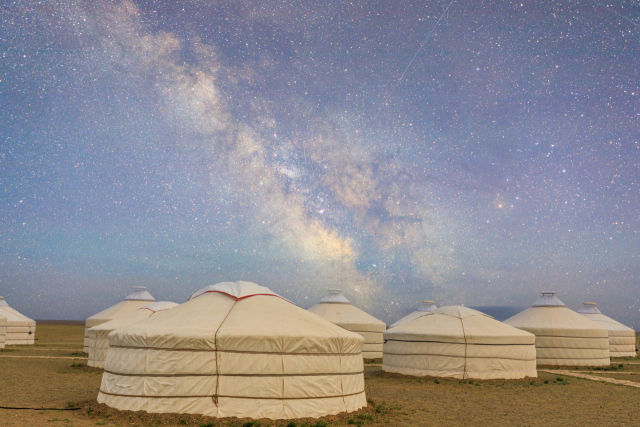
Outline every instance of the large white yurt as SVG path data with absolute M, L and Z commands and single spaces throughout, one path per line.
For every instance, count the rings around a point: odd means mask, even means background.
M 159 312 L 170 309 L 178 305 L 174 302 L 162 301 L 149 304 L 137 309 L 131 313 L 93 327 L 88 330 L 89 336 L 89 351 L 88 366 L 93 367 L 104 368 L 104 364 L 109 346 L 108 335 L 114 330 L 127 325 L 133 324 L 141 320 L 149 318 Z
M 214 417 L 240 417 L 282 419 L 323 416 L 356 410 L 366 405 L 362 354 L 363 338 L 300 308 L 266 288 L 253 283 L 240 281 L 219 283 L 202 289 L 192 295 L 189 301 L 134 324 L 117 329 L 109 335 L 109 346 L 98 402 L 121 410 L 201 414 Z
M 347 330 L 354 332 L 362 336 L 365 340 L 362 352 L 363 359 L 374 359 L 382 357 L 382 349 L 383 339 L 382 334 L 386 329 L 386 324 L 351 304 L 340 289 L 328 289 L 328 294 L 321 299 L 320 303 L 308 309 L 308 311 L 312 312 Z
M 87 319 L 85 325 L 83 349 L 84 354 L 89 352 L 89 329 L 119 317 L 127 315 L 141 307 L 147 305 L 151 302 L 155 302 L 155 300 L 147 290 L 146 287 L 140 286 L 133 286 L 133 292 L 125 297 L 125 300 L 118 303 L 88 318 Z
M 4 298 L 0 295 L 0 316 L 6 317 L 6 328 L 5 345 L 27 345 L 34 344 L 36 325 L 35 321 L 20 313 L 8 305 Z
M 7 318 L 1 315 L 0 316 L 0 349 L 4 349 L 5 347 L 6 334 L 7 324 Z
M 416 319 L 432 312 L 436 310 L 437 308 L 434 301 L 428 300 L 424 300 L 420 306 L 414 311 L 392 324 L 389 328 L 393 328 Z
M 600 325 L 608 330 L 609 344 L 609 353 L 610 357 L 636 357 L 636 347 L 635 349 L 636 334 L 634 330 L 609 317 L 602 314 L 595 303 L 591 302 L 586 302 L 577 312 Z
M 528 377 L 537 377 L 535 339 L 534 335 L 502 323 L 483 313 L 469 308 L 456 306 L 446 306 L 437 309 L 425 315 L 397 327 L 391 328 L 384 333 L 384 350 L 382 367 L 384 371 L 416 376 L 432 376 L 465 379 L 514 379 Z
M 504 321 L 505 323 L 536 335 L 537 365 L 568 366 L 606 366 L 610 365 L 608 333 L 607 329 L 568 308 L 555 296 L 556 292 L 542 292 L 542 296 L 535 301 L 531 308 L 527 309 Z

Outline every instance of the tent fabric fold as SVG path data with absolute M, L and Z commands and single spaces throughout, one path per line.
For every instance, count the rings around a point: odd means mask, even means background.
M 176 303 L 164 301 L 148 304 L 135 310 L 131 313 L 93 327 L 88 330 L 89 338 L 88 349 L 89 356 L 87 365 L 91 367 L 104 368 L 104 364 L 109 346 L 108 337 L 110 333 L 118 328 L 129 325 L 150 317 L 159 312 L 170 309 L 178 305 Z
M 387 330 L 384 334 L 384 350 L 382 367 L 384 371 L 416 376 L 432 376 L 465 379 L 512 379 L 528 377 L 537 377 L 536 364 L 535 336 L 504 324 L 481 312 L 464 307 L 442 307 L 401 325 Z
M 202 414 L 215 417 L 240 417 L 282 419 L 322 416 L 354 411 L 366 405 L 362 354 L 363 338 L 337 326 L 296 306 L 264 287 L 256 293 L 258 285 L 247 282 L 224 282 L 195 293 L 187 302 L 130 325 L 118 328 L 109 334 L 109 346 L 98 401 L 121 410 Z
M 609 352 L 609 341 L 607 329 L 568 308 L 555 296 L 555 292 L 543 292 L 542 296 L 529 308 L 504 321 L 504 323 L 531 333 L 536 336 L 537 365 L 570 366 L 606 366 L 610 365 Z
M 85 326 L 83 348 L 83 353 L 89 353 L 89 329 L 122 316 L 125 316 L 146 305 L 156 300 L 149 293 L 144 286 L 135 286 L 132 293 L 126 296 L 124 301 L 118 303 L 86 319 Z
M 9 306 L 4 298 L 0 296 L 0 316 L 6 318 L 5 346 L 12 345 L 30 345 L 34 344 L 36 326 L 36 322 Z
M 351 304 L 342 293 L 340 289 L 328 289 L 329 293 L 316 305 L 307 310 L 310 311 L 347 330 L 361 335 L 365 339 L 362 351 L 362 355 L 364 359 L 374 359 L 382 357 L 382 353 L 383 339 L 382 334 L 386 329 L 386 324 Z
M 636 357 L 636 332 L 631 328 L 601 313 L 595 303 L 587 302 L 578 311 L 578 313 L 607 329 L 609 340 L 609 351 L 610 357 Z

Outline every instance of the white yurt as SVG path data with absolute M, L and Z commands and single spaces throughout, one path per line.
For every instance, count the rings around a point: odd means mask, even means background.
M 20 313 L 8 305 L 4 298 L 0 295 L 0 316 L 6 317 L 6 328 L 5 345 L 27 345 L 34 344 L 36 325 L 35 321 Z
M 1 315 L 0 316 L 0 349 L 4 349 L 5 347 L 6 334 L 7 324 L 7 318 Z
M 437 308 L 434 301 L 428 300 L 424 300 L 420 306 L 414 311 L 392 324 L 389 328 L 393 328 L 416 319 L 432 312 L 436 310 Z
M 308 309 L 308 311 L 312 312 L 347 330 L 354 332 L 362 336 L 365 339 L 362 354 L 364 359 L 374 359 L 382 357 L 382 351 L 383 339 L 382 334 L 386 329 L 386 324 L 351 304 L 342 293 L 341 289 L 328 289 L 328 294 L 321 299 L 320 303 Z
M 131 313 L 93 327 L 88 330 L 89 336 L 89 351 L 88 366 L 92 367 L 103 368 L 109 346 L 108 335 L 113 331 L 121 327 L 136 323 L 141 320 L 149 318 L 159 312 L 170 309 L 178 305 L 174 302 L 162 301 L 149 304 L 137 309 Z
M 555 296 L 556 292 L 542 292 L 542 296 L 535 301 L 531 308 L 523 311 L 505 321 L 505 323 L 536 335 L 537 365 L 568 366 L 606 366 L 610 365 L 608 333 L 607 329 L 568 308 Z
M 266 288 L 253 283 L 240 281 L 219 283 L 199 290 L 185 303 L 128 326 L 121 327 L 109 335 L 109 346 L 98 402 L 121 410 L 201 414 L 214 417 L 240 417 L 282 419 L 323 416 L 356 410 L 366 405 L 362 354 L 363 338 L 300 308 Z
M 634 330 L 607 316 L 603 315 L 597 307 L 596 303 L 590 302 L 586 302 L 577 312 L 600 325 L 608 330 L 609 344 L 609 353 L 610 357 L 636 357 L 636 350 L 635 346 L 636 340 L 636 334 Z
M 124 301 L 118 303 L 88 318 L 87 319 L 85 325 L 83 349 L 84 354 L 89 352 L 89 335 L 88 330 L 91 328 L 119 317 L 127 315 L 133 312 L 139 308 L 149 304 L 151 302 L 155 302 L 155 300 L 147 290 L 146 287 L 140 286 L 135 286 L 132 293 L 126 296 Z
M 397 327 L 391 328 L 384 333 L 383 367 L 384 371 L 416 376 L 426 376 L 447 377 L 463 379 L 515 379 L 527 377 L 537 377 L 536 362 L 535 336 L 529 333 L 502 323 L 483 313 L 469 308 L 456 306 L 445 306 Z

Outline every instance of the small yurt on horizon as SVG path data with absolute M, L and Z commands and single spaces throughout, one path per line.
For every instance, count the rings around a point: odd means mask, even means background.
M 357 333 L 365 339 L 362 354 L 364 359 L 376 359 L 382 357 L 383 333 L 387 328 L 385 323 L 379 320 L 360 309 L 350 304 L 349 300 L 345 297 L 340 289 L 328 289 L 328 294 L 321 299 L 320 303 L 308 309 L 308 311 L 312 312 L 345 329 Z
M 30 345 L 34 344 L 36 325 L 35 320 L 31 319 L 9 306 L 5 299 L 0 295 L 0 316 L 6 317 L 6 325 L 5 346 L 12 345 Z
M 536 335 L 537 365 L 565 366 L 608 366 L 610 362 L 608 333 L 607 329 L 566 307 L 556 296 L 556 292 L 542 292 L 541 296 L 534 303 L 531 308 L 527 309 L 504 321 L 505 323 Z
M 391 328 L 384 333 L 384 346 L 382 367 L 384 371 L 416 376 L 429 376 L 465 379 L 517 379 L 527 377 L 537 377 L 536 362 L 535 336 L 529 333 L 502 323 L 483 313 L 466 307 L 454 306 L 444 306 L 397 327 Z
M 131 313 L 93 327 L 88 330 L 89 338 L 89 356 L 87 365 L 91 367 L 104 368 L 104 365 L 109 347 L 108 335 L 113 331 L 121 327 L 129 325 L 148 318 L 159 312 L 170 309 L 178 305 L 177 303 L 165 301 L 160 301 L 149 304 L 139 308 Z
M 313 418 L 358 410 L 366 405 L 362 353 L 363 337 L 345 330 L 299 307 L 265 287 L 253 283 L 240 281 L 218 283 L 195 292 L 187 302 L 130 325 L 119 328 L 109 334 L 109 346 L 98 401 L 116 409 L 157 413 L 187 413 L 218 417 L 287 419 L 309 417 Z
M 144 286 L 134 286 L 132 293 L 126 296 L 124 300 L 88 318 L 85 323 L 83 350 L 84 354 L 89 352 L 89 329 L 119 317 L 127 315 L 141 307 L 147 305 L 155 300 Z
M 428 300 L 424 300 L 420 306 L 414 311 L 392 324 L 389 328 L 393 328 L 409 322 L 432 312 L 436 310 L 437 308 L 434 301 Z
M 605 315 L 597 308 L 597 304 L 592 302 L 585 302 L 578 312 L 580 314 L 595 322 L 608 330 L 609 344 L 609 351 L 610 357 L 636 357 L 636 332 L 631 328 Z
M 6 334 L 7 324 L 7 318 L 1 315 L 0 316 L 0 349 L 4 349 L 5 347 Z

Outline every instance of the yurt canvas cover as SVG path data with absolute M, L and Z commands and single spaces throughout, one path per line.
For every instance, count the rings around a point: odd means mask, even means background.
M 609 349 L 610 357 L 636 357 L 636 350 L 635 346 L 636 334 L 634 330 L 607 316 L 601 313 L 594 302 L 586 302 L 577 312 L 608 330 L 609 344 Z
M 1 315 L 0 316 L 0 349 L 4 349 L 5 347 L 6 334 L 7 322 L 7 318 Z
M 93 367 L 104 368 L 104 364 L 109 346 L 108 335 L 115 329 L 135 323 L 141 320 L 146 319 L 159 312 L 170 309 L 178 305 L 176 303 L 165 301 L 151 303 L 144 306 L 127 315 L 119 317 L 113 320 L 103 323 L 88 330 L 89 336 L 89 353 L 88 366 Z
M 536 362 L 535 336 L 531 334 L 502 323 L 483 313 L 466 307 L 450 306 L 439 308 L 428 314 L 394 328 L 387 330 L 384 334 L 383 370 L 407 375 L 483 379 L 512 379 L 528 377 L 537 377 Z
M 505 323 L 536 335 L 537 365 L 570 366 L 606 366 L 610 365 L 608 333 L 604 327 L 569 309 L 555 296 L 555 292 L 543 292 L 541 297 L 536 300 L 532 307 L 506 320 Z
M 225 282 L 202 289 L 191 296 L 189 301 L 134 324 L 117 329 L 109 335 L 109 347 L 98 401 L 120 410 L 202 414 L 215 417 L 241 417 L 283 419 L 320 416 L 354 411 L 366 405 L 362 354 L 362 338 L 298 307 L 264 287 L 248 282 Z
M 8 305 L 4 298 L 0 296 L 0 316 L 6 317 L 6 326 L 5 345 L 27 345 L 34 344 L 36 325 L 35 321 L 20 313 Z
M 436 310 L 437 308 L 434 302 L 435 301 L 425 300 L 416 310 L 397 321 L 389 327 L 393 328 L 409 322 L 423 316 L 428 314 Z
M 155 301 L 155 300 L 146 289 L 146 287 L 140 286 L 135 286 L 132 293 L 126 296 L 124 300 L 88 318 L 87 319 L 85 325 L 83 349 L 84 354 L 89 352 L 89 329 L 116 318 L 130 314 L 139 308 Z
M 365 339 L 362 354 L 364 359 L 374 359 L 382 357 L 382 345 L 383 341 L 382 334 L 386 329 L 386 324 L 358 308 L 352 305 L 339 289 L 329 289 L 327 295 L 321 299 L 320 303 L 307 310 L 316 314 L 345 329 L 357 333 Z

